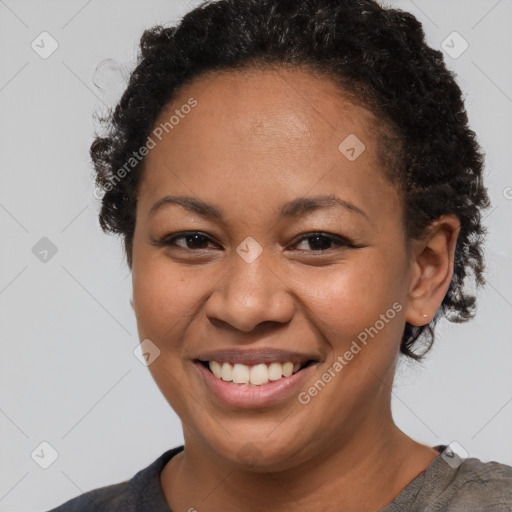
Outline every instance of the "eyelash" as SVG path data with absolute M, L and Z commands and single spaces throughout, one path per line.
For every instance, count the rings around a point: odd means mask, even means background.
M 346 238 L 336 235 L 323 232 L 313 232 L 302 235 L 297 241 L 296 244 L 300 243 L 311 238 L 322 238 L 330 241 L 335 247 L 331 247 L 327 249 L 314 249 L 305 252 L 322 253 L 330 252 L 339 248 L 357 248 L 357 246 Z M 190 249 L 175 245 L 175 241 L 179 239 L 199 235 L 206 239 L 206 243 L 214 241 L 209 236 L 199 231 L 191 231 L 189 232 L 181 232 L 166 236 L 153 243 L 158 247 L 172 246 L 187 251 L 198 251 L 205 250 L 204 248 L 196 249 Z

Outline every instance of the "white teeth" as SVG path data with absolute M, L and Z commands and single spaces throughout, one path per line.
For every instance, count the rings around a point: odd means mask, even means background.
M 209 368 L 215 376 L 227 382 L 231 382 L 244 385 L 251 384 L 256 386 L 265 384 L 271 381 L 276 381 L 284 377 L 289 377 L 299 370 L 301 366 L 300 363 L 284 362 L 286 363 L 273 362 L 269 364 L 260 364 L 249 366 L 237 363 L 233 365 L 227 362 L 209 361 Z
M 216 361 L 210 361 L 209 364 L 209 366 L 212 372 L 217 378 L 221 378 L 221 365 Z
M 282 366 L 280 363 L 274 362 L 269 365 L 269 380 L 273 381 L 278 380 L 282 377 Z
M 233 367 L 230 363 L 225 362 L 222 366 L 221 371 L 221 376 L 222 380 L 227 381 L 232 381 Z
M 285 362 L 283 366 L 283 376 L 288 377 L 292 375 L 294 366 L 292 362 Z
M 233 382 L 239 384 L 246 384 L 249 382 L 249 378 L 250 372 L 249 367 L 241 364 L 236 364 L 233 366 L 232 379 Z
M 252 366 L 250 370 L 250 383 L 254 385 L 261 385 L 267 383 L 269 379 L 269 374 L 268 369 L 266 364 L 257 364 L 259 365 Z

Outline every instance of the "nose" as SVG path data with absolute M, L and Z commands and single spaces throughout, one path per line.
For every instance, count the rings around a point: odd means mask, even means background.
M 271 261 L 272 256 L 268 250 L 262 253 L 255 261 L 248 263 L 237 254 L 233 255 L 233 265 L 219 282 L 205 304 L 205 314 L 213 324 L 228 324 L 239 331 L 251 332 L 262 326 L 268 327 L 272 324 L 284 324 L 290 321 L 293 316 L 295 308 L 293 294 Z

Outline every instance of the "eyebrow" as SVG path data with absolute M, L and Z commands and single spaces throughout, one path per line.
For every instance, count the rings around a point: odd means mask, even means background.
M 301 197 L 284 204 L 281 209 L 281 217 L 286 218 L 299 217 L 322 208 L 333 207 L 342 207 L 349 211 L 360 215 L 369 220 L 368 216 L 365 212 L 355 205 L 332 194 L 327 195 L 308 197 Z M 176 204 L 203 217 L 223 221 L 224 217 L 221 209 L 214 205 L 197 198 L 190 196 L 172 196 L 166 195 L 154 203 L 149 212 L 150 217 L 154 215 L 157 211 L 170 204 Z

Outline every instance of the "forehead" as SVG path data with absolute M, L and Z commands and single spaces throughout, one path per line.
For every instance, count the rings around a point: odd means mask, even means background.
M 339 146 L 348 136 L 352 140 L 360 140 L 367 150 L 365 160 L 374 156 L 377 142 L 375 118 L 371 112 L 362 106 L 354 104 L 332 79 L 310 70 L 282 68 L 256 69 L 249 68 L 244 70 L 215 72 L 201 76 L 184 86 L 170 104 L 163 108 L 155 124 L 154 130 L 159 130 L 157 146 L 147 157 L 148 165 L 164 153 L 175 161 L 192 154 L 196 160 L 201 155 L 208 159 L 218 155 L 220 149 L 226 165 L 229 158 L 249 158 L 255 154 L 264 154 L 266 158 L 281 157 L 307 164 L 313 158 L 317 161 L 324 155 L 339 157 Z M 189 106 L 190 102 L 196 106 L 192 110 Z
M 144 201 L 155 201 L 167 192 L 200 196 L 218 204 L 229 198 L 230 205 L 250 204 L 253 209 L 263 196 L 267 204 L 276 204 L 308 193 L 317 194 L 332 193 L 340 190 L 365 202 L 371 201 L 378 205 L 377 197 L 387 185 L 377 159 L 377 137 L 374 131 L 374 119 L 371 112 L 351 102 L 331 79 L 300 70 L 279 69 L 249 70 L 213 73 L 196 79 L 184 87 L 161 113 L 154 127 L 168 126 L 146 158 L 142 191 Z M 172 127 L 168 122 L 173 117 Z
M 280 68 L 250 69 L 215 72 L 197 78 L 184 88 L 160 114 L 157 124 L 164 122 L 174 111 L 182 106 L 193 96 L 199 102 L 193 113 L 194 130 L 199 130 L 203 140 L 214 140 L 219 143 L 252 145 L 252 150 L 265 149 L 277 146 L 286 147 L 300 145 L 323 145 L 333 137 L 339 137 L 341 132 L 357 132 L 361 138 L 370 139 L 374 117 L 370 111 L 361 106 L 355 105 L 333 80 L 324 75 L 306 69 Z M 172 132 L 189 135 L 186 126 Z M 208 130 L 214 124 L 223 130 Z

